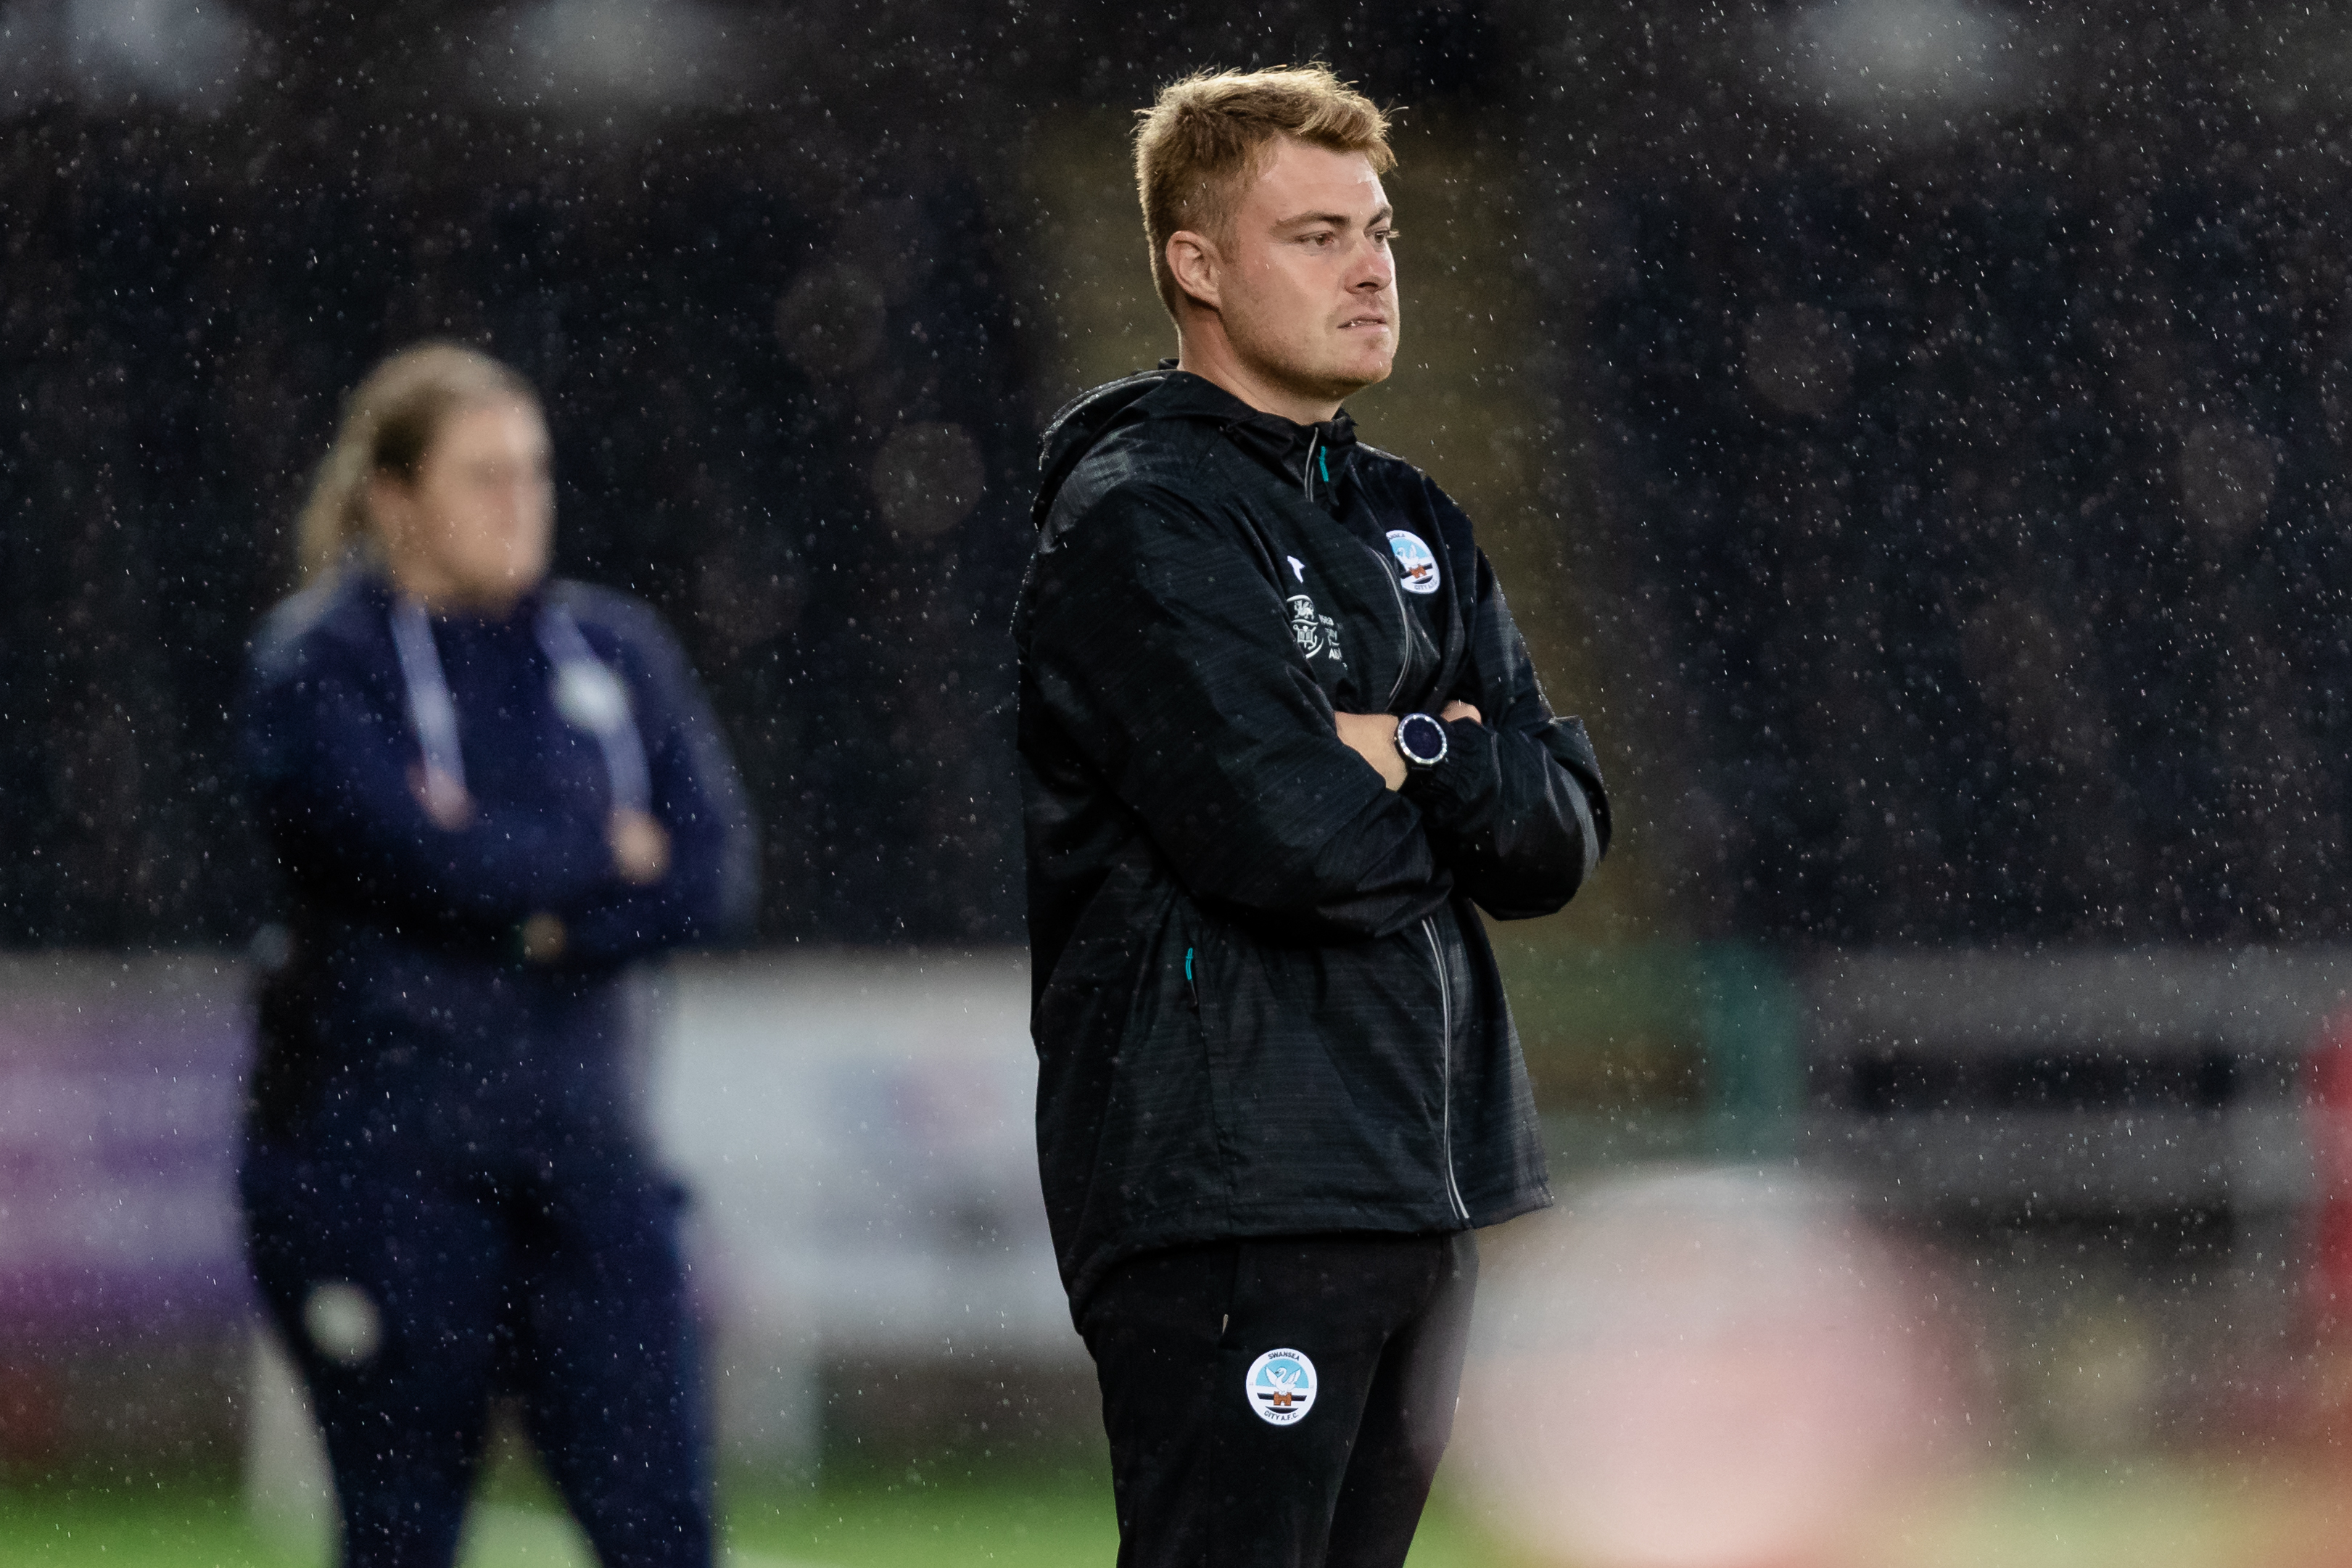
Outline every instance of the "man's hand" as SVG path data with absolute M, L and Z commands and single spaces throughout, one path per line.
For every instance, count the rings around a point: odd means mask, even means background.
M 1360 714 L 1341 711 L 1334 714 L 1339 740 L 1356 752 L 1381 774 L 1386 788 L 1391 791 L 1399 789 L 1406 778 L 1406 764 L 1395 743 L 1397 718 L 1388 713 Z
M 1387 713 L 1361 714 L 1341 711 L 1334 714 L 1339 738 L 1360 755 L 1381 774 L 1387 790 L 1399 790 L 1407 776 L 1406 763 L 1396 744 L 1397 717 Z M 1449 703 L 1438 717 L 1447 724 L 1462 719 L 1482 723 L 1482 713 L 1474 706 L 1458 700 Z

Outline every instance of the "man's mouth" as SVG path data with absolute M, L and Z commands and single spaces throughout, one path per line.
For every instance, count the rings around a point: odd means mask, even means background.
M 1385 328 L 1389 323 L 1386 315 L 1376 313 L 1366 313 L 1345 319 L 1339 323 L 1340 330 L 1350 330 L 1370 327 Z

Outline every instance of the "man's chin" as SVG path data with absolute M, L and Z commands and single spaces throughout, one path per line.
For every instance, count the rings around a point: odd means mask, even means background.
M 1335 371 L 1332 379 L 1334 384 L 1344 387 L 1343 397 L 1385 381 L 1390 377 L 1393 365 L 1393 354 L 1373 360 L 1360 361 L 1341 370 Z
M 1319 367 L 1295 365 L 1276 370 L 1265 377 L 1269 383 L 1307 402 L 1341 403 L 1356 393 L 1388 379 L 1393 363 L 1393 355 L 1366 356 L 1340 363 L 1327 363 Z

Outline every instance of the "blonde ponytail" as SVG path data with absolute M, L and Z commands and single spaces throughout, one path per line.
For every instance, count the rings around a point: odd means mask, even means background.
M 407 348 L 379 363 L 347 397 L 338 435 L 320 466 L 296 526 L 299 579 L 305 585 L 338 570 L 348 558 L 373 548 L 375 541 L 366 502 L 370 481 L 379 473 L 413 481 L 447 417 L 464 408 L 511 399 L 538 407 L 536 393 L 516 371 L 478 351 L 454 342 L 429 341 Z

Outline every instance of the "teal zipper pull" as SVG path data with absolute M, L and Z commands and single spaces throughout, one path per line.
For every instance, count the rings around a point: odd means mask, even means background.
M 1323 481 L 1328 487 L 1331 481 L 1328 460 L 1328 448 L 1319 448 L 1317 454 L 1321 470 Z
M 1184 959 L 1184 974 L 1189 1000 L 1194 1011 L 1198 1012 L 1200 1005 L 1199 994 L 1194 971 L 1195 948 L 1188 947 Z

